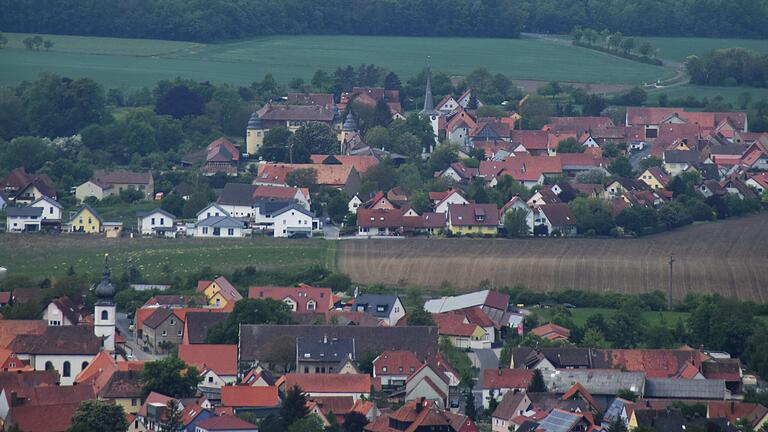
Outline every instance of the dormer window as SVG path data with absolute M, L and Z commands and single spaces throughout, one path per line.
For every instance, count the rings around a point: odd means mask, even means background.
M 307 306 L 306 306 L 308 311 L 312 311 L 316 310 L 316 302 L 313 300 L 309 300 L 311 301 L 307 302 Z
M 377 312 L 385 312 L 386 308 L 386 305 L 377 305 Z

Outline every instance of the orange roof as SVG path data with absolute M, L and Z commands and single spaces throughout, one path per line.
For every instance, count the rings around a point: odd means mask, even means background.
M 378 165 L 380 160 L 373 156 L 363 155 L 334 155 L 333 157 L 339 161 L 342 166 L 353 166 L 361 175 L 366 173 L 370 169 Z M 330 155 L 316 154 L 309 156 L 313 164 L 321 164 Z
M 301 283 L 299 287 L 254 286 L 249 288 L 248 297 L 252 299 L 259 299 L 270 298 L 279 301 L 283 301 L 287 298 L 291 299 L 297 304 L 296 313 L 317 312 L 326 312 L 333 308 L 333 292 L 328 288 L 315 287 Z M 315 309 L 311 310 L 307 308 L 307 303 L 311 300 L 315 301 Z
M 259 166 L 258 176 L 257 180 L 265 180 L 275 183 L 285 183 L 288 173 L 300 169 L 312 169 L 316 172 L 318 185 L 325 186 L 336 186 L 345 185 L 353 172 L 358 172 L 353 165 L 334 165 L 312 164 L 284 164 L 270 163 Z
M 285 380 L 286 388 L 290 389 L 295 386 L 299 386 L 304 391 L 308 393 L 354 393 L 352 394 L 370 393 L 372 384 L 371 376 L 364 374 L 298 374 L 292 373 L 285 375 Z
M 568 390 L 562 395 L 562 400 L 568 400 L 572 398 L 578 394 L 584 399 L 593 407 L 599 410 L 599 406 L 592 396 L 580 383 L 576 383 Z
M 222 405 L 226 407 L 276 407 L 280 402 L 278 394 L 278 388 L 275 386 L 264 387 L 244 386 L 223 386 L 221 394 Z
M 197 344 L 193 345 L 180 345 L 178 348 L 178 357 L 183 360 L 188 364 L 196 367 L 201 371 L 209 369 L 219 375 L 232 376 L 237 375 L 237 345 L 203 344 Z
M 448 312 L 445 313 L 433 314 L 432 317 L 438 327 L 438 333 L 441 335 L 456 336 L 469 337 L 476 331 L 479 326 L 476 324 L 464 323 L 465 315 Z
M 487 389 L 503 389 L 526 388 L 530 383 L 533 377 L 533 371 L 526 369 L 483 369 L 483 387 Z
M 411 351 L 397 350 L 395 351 L 384 351 L 374 360 L 373 365 L 374 371 L 376 375 L 408 375 L 422 366 L 423 362 L 418 359 Z
M 0 320 L 0 347 L 7 348 L 17 335 L 39 335 L 43 334 L 48 324 L 42 320 Z
M 89 382 L 93 387 L 97 394 L 109 381 L 113 374 L 117 371 L 139 371 L 143 370 L 144 363 L 139 361 L 118 361 L 106 351 L 102 350 L 93 358 L 86 368 L 81 371 L 75 378 L 75 383 L 82 383 Z
M 552 323 L 550 323 L 537 327 L 531 330 L 531 333 L 539 337 L 546 338 L 550 340 L 567 339 L 570 337 L 570 330 L 566 328 Z

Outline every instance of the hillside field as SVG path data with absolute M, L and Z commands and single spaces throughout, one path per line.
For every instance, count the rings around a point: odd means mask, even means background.
M 639 239 L 527 239 L 508 240 L 454 239 L 407 239 L 346 241 L 339 245 L 337 256 L 339 270 L 350 275 L 354 281 L 364 283 L 383 283 L 393 285 L 413 285 L 437 289 L 446 282 L 458 291 L 475 290 L 481 281 L 487 280 L 496 286 L 510 286 L 520 284 L 542 291 L 570 288 L 600 292 L 616 291 L 634 294 L 655 290 L 666 291 L 668 282 L 668 257 L 674 253 L 673 295 L 678 299 L 688 292 L 718 293 L 736 298 L 767 302 L 768 296 L 768 214 L 754 216 L 700 225 Z
M 85 235 L 34 235 L 0 234 L 0 266 L 8 268 L 8 276 L 18 275 L 36 277 L 46 277 L 64 275 L 72 265 L 77 273 L 99 274 L 102 265 L 104 253 L 109 253 L 113 271 L 119 274 L 133 264 L 149 280 L 164 274 L 164 269 L 170 268 L 175 276 L 184 276 L 208 266 L 218 272 L 227 272 L 247 266 L 253 266 L 261 270 L 302 270 L 314 265 L 326 265 L 333 262 L 333 243 L 317 240 L 302 240 L 288 241 L 269 238 L 243 239 L 161 239 L 133 238 L 110 239 Z
M 639 84 L 673 76 L 671 69 L 638 63 L 590 50 L 542 39 L 480 39 L 466 38 L 339 36 L 276 36 L 219 44 L 202 44 L 183 42 L 47 35 L 55 44 L 50 52 L 25 50 L 22 41 L 28 34 L 7 34 L 9 45 L 0 52 L 0 80 L 7 84 L 16 84 L 46 71 L 73 77 L 92 77 L 107 87 L 127 89 L 153 85 L 159 80 L 180 76 L 202 81 L 224 82 L 239 85 L 247 85 L 269 73 L 284 83 L 295 77 L 310 79 L 316 69 L 332 71 L 340 66 L 373 63 L 395 71 L 404 79 L 413 75 L 425 67 L 426 57 L 431 56 L 433 69 L 453 74 L 463 74 L 479 67 L 506 74 L 514 79 L 548 81 L 553 80 L 592 83 L 621 84 Z
M 663 59 L 667 59 L 678 62 L 683 62 L 691 54 L 700 55 L 715 49 L 737 47 L 745 48 L 762 53 L 768 53 L 768 44 L 765 40 L 745 39 L 692 38 L 658 37 L 643 37 L 637 39 L 650 42 L 655 48 L 659 50 L 658 56 Z

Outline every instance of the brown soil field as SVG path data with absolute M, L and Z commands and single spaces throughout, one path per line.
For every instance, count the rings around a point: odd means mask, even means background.
M 694 226 L 638 239 L 380 239 L 342 241 L 338 248 L 337 265 L 341 271 L 350 275 L 357 283 L 383 283 L 389 285 L 413 285 L 434 290 L 446 282 L 459 291 L 475 290 L 481 281 L 488 280 L 495 286 L 509 286 L 520 284 L 539 290 L 577 289 L 601 292 L 614 291 L 635 294 L 655 290 L 667 291 L 669 270 L 668 261 L 670 254 L 674 254 L 673 295 L 677 299 L 689 292 L 718 293 L 725 296 L 761 302 L 768 302 L 768 214 L 753 216 Z

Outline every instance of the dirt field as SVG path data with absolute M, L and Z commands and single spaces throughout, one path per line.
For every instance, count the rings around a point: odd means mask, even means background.
M 486 279 L 498 286 L 522 284 L 534 289 L 551 290 L 570 288 L 597 291 L 617 291 L 636 293 L 657 289 L 666 291 L 668 280 L 668 259 L 671 252 L 675 255 L 673 293 L 678 298 L 689 292 L 707 292 L 764 302 L 768 301 L 768 214 L 695 226 L 673 232 L 640 239 L 529 239 L 515 240 L 443 239 L 361 240 L 340 242 L 337 256 L 339 269 L 361 283 L 410 284 L 436 289 L 445 281 L 460 291 L 474 290 L 478 283 Z

